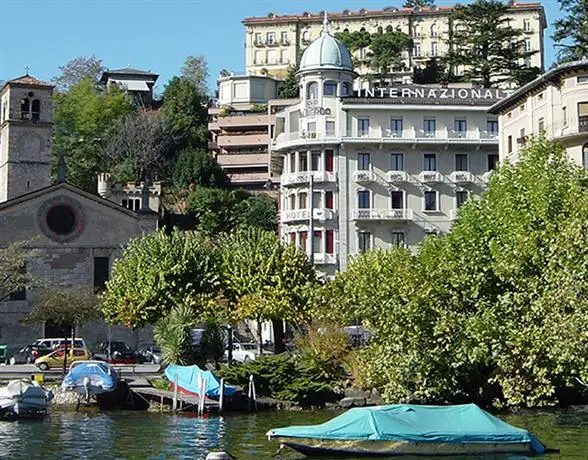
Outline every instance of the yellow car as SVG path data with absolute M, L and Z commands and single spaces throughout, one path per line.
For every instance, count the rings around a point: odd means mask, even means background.
M 53 367 L 62 367 L 64 359 L 64 349 L 59 349 L 49 354 L 40 357 L 35 360 L 35 365 L 42 370 L 47 370 Z M 67 365 L 73 362 L 78 361 L 89 360 L 90 356 L 88 352 L 85 348 L 75 348 L 73 349 L 68 349 Z

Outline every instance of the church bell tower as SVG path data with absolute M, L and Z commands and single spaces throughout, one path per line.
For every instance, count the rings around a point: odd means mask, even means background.
M 51 185 L 52 121 L 52 100 L 53 86 L 28 75 L 23 76 L 6 82 L 0 87 L 0 203 Z

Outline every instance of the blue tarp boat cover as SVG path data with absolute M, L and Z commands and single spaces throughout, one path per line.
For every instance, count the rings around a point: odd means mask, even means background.
M 178 380 L 178 386 L 191 393 L 195 394 L 199 394 L 200 390 L 200 377 L 205 378 L 207 383 L 206 394 L 209 397 L 220 397 L 220 378 L 211 371 L 202 370 L 197 365 L 187 366 L 183 366 L 172 364 L 165 369 L 165 374 L 168 380 L 173 384 L 176 373 Z M 231 396 L 240 390 L 230 385 L 224 384 L 224 396 Z
M 274 429 L 267 434 L 271 437 L 284 437 L 341 440 L 357 440 L 460 443 L 528 443 L 538 453 L 543 453 L 545 448 L 537 438 L 526 430 L 515 427 L 481 409 L 474 404 L 447 406 L 439 406 L 398 404 L 373 407 L 354 408 L 320 425 L 296 426 Z

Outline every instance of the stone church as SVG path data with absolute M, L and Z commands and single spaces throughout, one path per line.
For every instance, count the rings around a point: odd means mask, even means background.
M 62 336 L 63 332 L 51 324 L 26 325 L 22 323 L 43 286 L 57 288 L 103 287 L 108 278 L 115 258 L 121 254 L 121 249 L 130 239 L 156 230 L 158 219 L 156 194 L 162 189 L 157 184 L 150 190 L 145 189 L 141 206 L 137 203 L 140 186 L 135 186 L 129 198 L 119 186 L 118 193 L 105 192 L 102 196 L 90 194 L 67 183 L 62 169 L 55 184 L 51 180 L 52 130 L 52 85 L 26 75 L 3 83 L 0 89 L 0 246 L 4 247 L 15 241 L 31 240 L 30 246 L 37 249 L 37 255 L 30 263 L 29 268 L 36 281 L 33 287 L 12 294 L 0 304 L 0 343 L 6 343 L 12 351 L 41 337 Z M 76 335 L 84 338 L 89 347 L 106 339 L 124 340 L 131 346 L 141 346 L 152 340 L 151 330 L 133 331 L 124 327 L 100 323 L 81 326 Z M 102 192 L 107 187 L 101 180 Z

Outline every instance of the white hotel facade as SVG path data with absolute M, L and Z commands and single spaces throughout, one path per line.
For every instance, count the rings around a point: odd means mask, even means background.
M 271 147 L 272 167 L 280 175 L 280 231 L 283 239 L 305 248 L 312 260 L 326 276 L 345 270 L 350 256 L 370 248 L 385 248 L 395 245 L 416 246 L 427 235 L 447 232 L 461 204 L 472 194 L 480 194 L 487 184 L 489 174 L 498 162 L 498 121 L 496 115 L 488 114 L 488 108 L 507 94 L 504 90 L 490 90 L 461 87 L 415 86 L 384 88 L 365 87 L 359 91 L 352 91 L 356 77 L 349 52 L 344 44 L 330 35 L 325 21 L 323 33 L 307 49 L 302 57 L 299 70 L 301 93 L 300 101 L 276 114 L 275 125 Z

